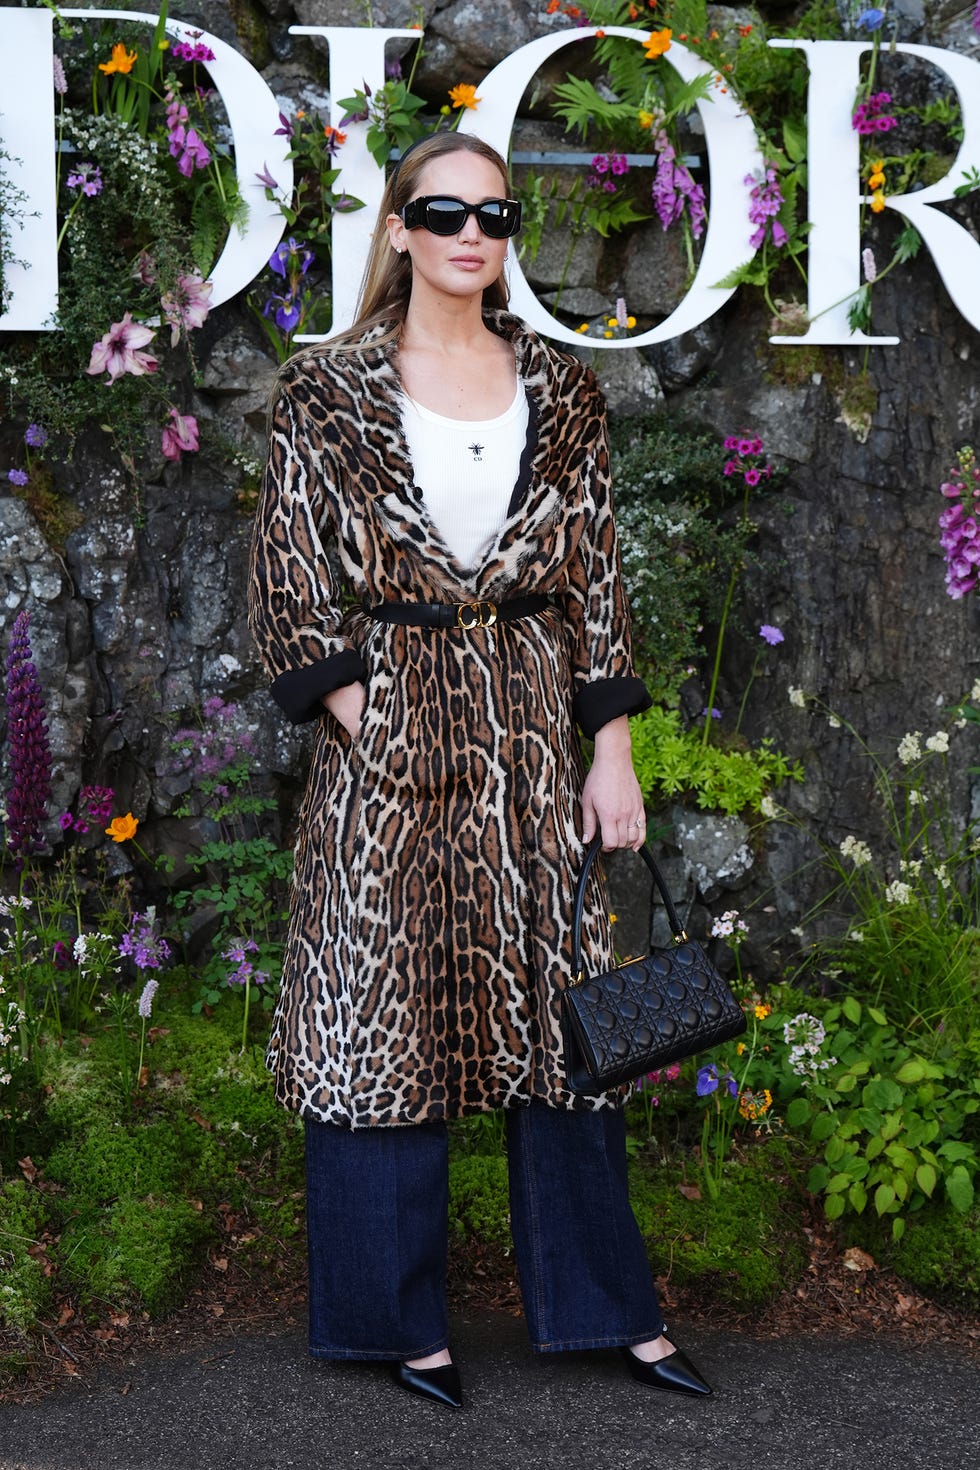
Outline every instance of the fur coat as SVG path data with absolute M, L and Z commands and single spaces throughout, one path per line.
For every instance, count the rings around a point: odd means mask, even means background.
M 570 966 L 572 898 L 582 854 L 580 796 L 585 772 L 578 736 L 650 703 L 631 665 L 630 628 L 612 512 L 604 404 L 590 368 L 545 344 L 512 315 L 494 312 L 486 323 L 512 344 L 529 403 L 529 429 L 519 477 L 501 531 L 472 569 L 457 563 L 427 513 L 402 430 L 396 357 L 390 344 L 341 353 L 315 349 L 288 368 L 274 410 L 269 461 L 253 539 L 249 621 L 277 701 L 292 721 L 317 720 L 311 770 L 300 818 L 284 975 L 267 1055 L 280 1101 L 309 1118 L 355 1127 L 433 1121 L 541 1099 L 557 1107 L 598 1107 L 619 1097 L 575 1098 L 563 1085 L 558 996 Z M 530 594 L 549 594 L 552 604 L 536 615 L 492 627 L 447 630 L 391 625 L 372 620 L 364 610 L 383 601 L 495 602 Z M 611 964 L 610 931 L 601 881 L 595 881 L 586 906 L 583 949 L 592 968 Z M 363 720 L 356 740 L 325 710 L 320 697 L 358 679 L 367 686 Z

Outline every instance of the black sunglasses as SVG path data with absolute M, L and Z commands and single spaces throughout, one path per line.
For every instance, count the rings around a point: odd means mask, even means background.
M 411 201 L 399 212 L 406 229 L 424 228 L 436 235 L 449 236 L 459 233 L 469 215 L 474 215 L 483 234 L 492 239 L 511 238 L 521 227 L 521 202 L 508 199 L 492 199 L 479 204 L 470 204 L 451 196 L 426 196 Z

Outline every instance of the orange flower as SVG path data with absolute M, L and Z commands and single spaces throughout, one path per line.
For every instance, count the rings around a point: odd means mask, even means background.
M 670 28 L 665 28 L 653 32 L 644 44 L 645 55 L 647 59 L 655 59 L 668 51 L 670 47 L 672 32 Z
M 597 29 L 595 32 L 595 39 L 605 38 L 606 34 L 605 30 L 601 29 Z
M 338 146 L 343 145 L 347 139 L 347 134 L 329 125 L 325 125 L 323 129 L 324 135 L 328 142 L 331 142 Z
M 634 20 L 639 16 L 639 11 L 637 7 L 633 4 L 631 4 L 629 10 L 629 15 L 630 19 Z
M 879 213 L 883 211 L 886 206 L 885 196 L 883 191 L 878 191 L 871 197 L 870 206 L 872 212 Z
M 103 830 L 117 843 L 122 843 L 135 837 L 139 823 L 135 817 L 129 812 L 123 816 L 117 817 L 113 819 L 109 827 Z
M 476 95 L 476 86 L 469 84 L 458 84 L 449 91 L 449 97 L 453 107 L 459 109 L 464 108 L 470 110 L 475 110 L 478 103 L 481 99 Z
M 558 11 L 560 4 L 560 0 L 550 0 L 546 8 L 546 14 L 550 15 L 555 13 Z
M 128 74 L 137 60 L 137 51 L 128 52 L 124 43 L 119 43 L 113 46 L 110 61 L 106 63 L 99 63 L 99 70 L 108 75 L 112 73 Z
M 750 24 L 746 24 L 738 26 L 738 34 L 743 37 L 747 37 L 752 31 L 754 27 Z

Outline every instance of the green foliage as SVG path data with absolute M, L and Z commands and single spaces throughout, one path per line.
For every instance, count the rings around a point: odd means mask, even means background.
M 499 1248 L 509 1249 L 511 1244 L 509 1216 L 507 1160 L 500 1155 L 472 1154 L 450 1160 L 449 1215 L 454 1228 L 464 1236 L 473 1236 Z
M 905 1233 L 888 1255 L 888 1264 L 916 1287 L 955 1304 L 976 1309 L 980 1304 L 980 1209 L 974 1207 L 965 1214 L 931 1203 L 909 1219 Z
M 848 997 L 825 1013 L 824 1020 L 836 1061 L 811 1081 L 807 1095 L 793 1099 L 786 1111 L 786 1126 L 807 1136 L 822 1151 L 822 1160 L 810 1171 L 810 1191 L 824 1196 L 824 1210 L 829 1220 L 870 1208 L 876 1215 L 891 1217 L 894 1239 L 902 1238 L 907 1216 L 921 1210 L 929 1199 L 943 1200 L 963 1215 L 974 1205 L 976 1176 L 980 1170 L 980 1087 L 974 1059 L 953 1047 L 931 1057 L 923 1054 L 911 1036 L 889 1023 L 883 1011 Z
M 773 747 L 767 738 L 755 748 L 724 748 L 703 743 L 700 730 L 682 728 L 680 712 L 655 706 L 631 721 L 634 766 L 646 801 L 654 805 L 660 800 L 693 795 L 699 807 L 733 815 L 747 808 L 758 812 L 767 794 L 786 779 L 803 780 L 802 768 Z
M 76 1284 L 83 1306 L 109 1302 L 115 1307 L 139 1306 L 156 1318 L 181 1303 L 211 1230 L 201 1213 L 182 1197 L 143 1197 L 127 1194 L 97 1209 L 81 1212 L 65 1226 L 53 1256 L 60 1265 L 64 1280 Z
M 682 1165 L 635 1158 L 630 1171 L 631 1200 L 640 1229 L 647 1241 L 655 1273 L 669 1277 L 672 1284 L 743 1309 L 758 1309 L 770 1302 L 802 1275 L 808 1257 L 801 1210 L 802 1194 L 795 1177 L 798 1166 L 789 1143 L 775 1138 L 760 1141 L 726 1164 L 724 1188 L 717 1197 L 693 1195 Z
M 0 1324 L 25 1336 L 47 1309 L 50 1298 L 50 1278 L 45 1275 L 43 1263 L 31 1250 L 39 1245 L 46 1224 L 43 1197 L 20 1178 L 3 1179 L 0 1174 Z

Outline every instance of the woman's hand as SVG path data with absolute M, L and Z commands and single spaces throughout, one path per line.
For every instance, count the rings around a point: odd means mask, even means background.
M 645 840 L 646 821 L 641 790 L 633 770 L 628 718 L 622 715 L 601 728 L 596 734 L 594 759 L 585 781 L 582 795 L 583 841 L 589 845 L 597 831 L 601 833 L 603 851 L 619 848 L 638 850 Z
M 334 689 L 322 697 L 322 702 L 326 708 L 344 727 L 352 739 L 356 739 L 359 734 L 366 696 L 365 686 L 360 681 Z

